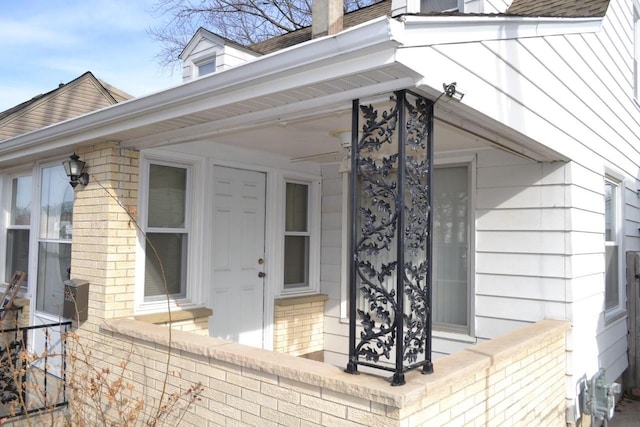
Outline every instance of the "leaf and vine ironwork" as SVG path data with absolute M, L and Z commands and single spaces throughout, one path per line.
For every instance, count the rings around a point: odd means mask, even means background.
M 430 232 L 433 102 L 407 91 L 399 91 L 390 97 L 390 101 L 378 107 L 354 101 L 353 120 L 356 129 L 361 116 L 364 123 L 358 132 L 353 132 L 351 189 L 352 259 L 350 282 L 350 357 L 346 372 L 357 373 L 357 365 L 374 367 L 394 372 L 392 385 L 404 384 L 404 371 L 422 366 L 425 373 L 432 372 L 430 341 Z M 360 330 L 356 338 L 356 323 Z M 390 365 L 395 357 L 395 368 Z M 425 360 L 419 361 L 422 354 Z

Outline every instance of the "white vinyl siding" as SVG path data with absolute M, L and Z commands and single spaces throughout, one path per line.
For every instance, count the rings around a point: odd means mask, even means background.
M 639 227 L 639 200 L 635 193 L 640 186 L 638 179 L 640 116 L 632 95 L 635 84 L 633 4 L 629 1 L 611 0 L 600 30 L 572 35 L 510 39 L 401 49 L 396 58 L 418 68 L 425 77 L 423 84 L 438 88 L 452 74 L 461 87 L 473 88 L 473 98 L 465 97 L 464 106 L 483 112 L 490 122 L 495 120 L 572 160 L 566 169 L 560 164 L 541 163 L 544 186 L 532 186 L 525 181 L 518 186 L 511 184 L 514 176 L 520 176 L 526 170 L 505 171 L 501 178 L 507 187 L 502 195 L 490 188 L 482 188 L 483 165 L 478 161 L 478 250 L 477 257 L 476 334 L 479 338 L 493 336 L 547 317 L 570 319 L 574 325 L 573 336 L 584 338 L 580 354 L 570 355 L 576 382 L 583 373 L 589 377 L 595 373 L 586 361 L 598 360 L 612 381 L 626 369 L 624 346 L 625 333 L 618 320 L 601 321 L 605 313 L 604 299 L 603 174 L 604 165 L 614 165 L 625 180 L 621 187 L 623 247 L 621 251 L 640 250 Z M 497 244 L 490 229 L 503 233 L 513 230 L 526 234 L 531 242 L 547 248 L 538 253 L 520 248 L 521 253 L 483 248 Z M 557 168 L 564 176 L 547 175 L 546 169 Z M 516 238 L 503 245 L 524 245 L 526 241 Z M 601 342 L 615 343 L 605 352 Z M 546 185 L 553 178 L 561 184 Z M 526 277 L 522 280 L 511 280 L 515 275 Z M 430 64 L 440 64 L 437 73 Z

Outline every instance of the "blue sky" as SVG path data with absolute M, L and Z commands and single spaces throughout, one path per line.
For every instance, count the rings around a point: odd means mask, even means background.
M 162 70 L 154 58 L 159 51 L 159 44 L 148 35 L 147 29 L 160 22 L 160 17 L 154 17 L 152 10 L 155 0 L 31 0 L 7 1 L 1 0 L 0 5 L 0 112 L 37 95 L 55 89 L 59 83 L 66 83 L 90 70 L 96 77 L 134 96 L 140 96 L 178 84 L 181 80 L 179 71 Z

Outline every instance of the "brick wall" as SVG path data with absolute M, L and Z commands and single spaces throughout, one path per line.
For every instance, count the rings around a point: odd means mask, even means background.
M 324 305 L 327 298 L 326 294 L 300 297 L 276 299 L 274 311 L 274 342 L 273 347 L 274 351 L 296 356 L 311 355 L 322 351 L 324 343 Z
M 204 387 L 202 399 L 189 409 L 181 425 L 202 425 L 202 419 L 209 420 L 209 425 L 304 426 L 407 426 L 478 425 L 565 426 L 565 337 L 569 326 L 568 322 L 544 320 L 515 332 L 434 361 L 435 373 L 430 375 L 409 372 L 404 386 L 391 387 L 387 377 L 369 374 L 351 375 L 344 373 L 342 368 L 306 359 L 248 347 L 227 341 L 174 331 L 171 339 L 172 355 L 167 371 L 168 329 L 129 319 L 115 319 L 104 322 L 100 346 L 93 349 L 117 367 L 119 358 L 128 358 L 128 375 L 137 390 L 147 390 L 143 399 L 151 412 L 163 383 L 164 372 L 170 371 L 168 393 L 181 389 L 200 380 Z

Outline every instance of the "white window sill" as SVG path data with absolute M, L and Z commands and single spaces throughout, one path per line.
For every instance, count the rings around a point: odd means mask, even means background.
M 161 313 L 166 312 L 168 308 L 172 311 L 179 311 L 192 309 L 202 307 L 202 306 L 183 299 L 179 300 L 171 300 L 168 307 L 166 298 L 162 301 L 145 302 L 139 305 L 134 309 L 134 316 Z
M 463 332 L 456 332 L 450 331 L 438 330 L 434 328 L 432 332 L 432 337 L 435 338 L 461 342 L 465 343 L 474 344 L 477 342 L 477 338 L 472 336 L 467 333 Z
M 622 319 L 625 319 L 627 315 L 627 311 L 619 307 L 615 307 L 606 311 L 605 311 L 604 315 L 605 325 L 608 326 Z

